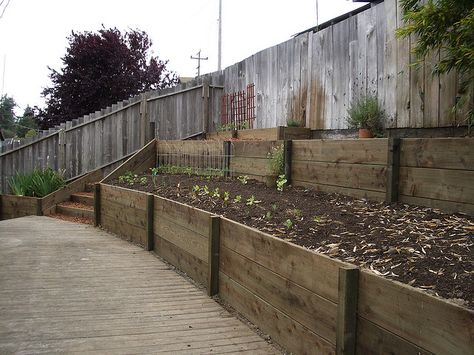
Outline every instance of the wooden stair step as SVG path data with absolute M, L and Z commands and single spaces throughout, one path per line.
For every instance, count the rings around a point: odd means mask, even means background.
M 94 218 L 94 210 L 91 206 L 79 203 L 69 202 L 65 202 L 57 205 L 56 208 L 56 213 L 75 217 L 90 218 Z
M 75 193 L 71 195 L 71 201 L 78 203 L 85 204 L 83 205 L 93 206 L 94 204 L 94 196 L 92 192 L 81 192 L 79 193 Z

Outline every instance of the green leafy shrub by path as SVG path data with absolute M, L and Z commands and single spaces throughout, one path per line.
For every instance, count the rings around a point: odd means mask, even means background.
M 64 186 L 66 183 L 64 176 L 64 171 L 55 171 L 50 168 L 42 169 L 36 168 L 30 173 L 25 174 L 17 172 L 14 176 L 10 178 L 8 182 L 12 192 L 14 195 L 36 197 L 43 197 L 51 193 Z

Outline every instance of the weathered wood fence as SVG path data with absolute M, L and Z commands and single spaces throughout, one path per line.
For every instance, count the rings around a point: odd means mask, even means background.
M 28 172 L 37 167 L 41 168 L 50 167 L 56 170 L 64 168 L 67 178 L 72 178 L 119 159 L 139 149 L 148 141 L 156 136 L 161 139 L 181 139 L 206 132 L 212 119 L 211 112 L 215 112 L 222 88 L 205 82 L 199 84 L 185 85 L 159 92 L 153 92 L 121 102 L 105 109 L 65 123 L 48 131 L 44 131 L 38 139 L 25 145 L 12 147 L 9 151 L 0 152 L 0 193 L 9 192 L 8 179 L 17 172 Z M 10 147 L 3 147 L 3 151 Z

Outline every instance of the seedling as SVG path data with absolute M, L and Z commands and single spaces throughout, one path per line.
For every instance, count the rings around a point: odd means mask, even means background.
M 293 221 L 292 223 L 291 219 L 287 219 L 284 223 L 285 226 L 288 230 L 292 228 L 293 226 Z
M 262 202 L 257 200 L 256 200 L 254 195 L 251 196 L 251 197 L 246 200 L 246 205 L 251 206 L 255 204 Z
M 230 199 L 230 195 L 229 192 L 225 191 L 223 194 L 223 200 L 225 204 L 228 204 Z
M 201 190 L 201 195 L 209 195 L 209 190 L 207 185 L 205 185 Z
M 140 178 L 140 184 L 142 185 L 146 185 L 147 183 L 147 178 L 144 176 Z
M 194 185 L 192 189 L 192 192 L 195 193 L 199 193 L 201 188 L 200 187 L 199 185 Z
M 291 210 L 290 209 L 290 213 L 296 217 L 298 218 L 301 217 L 301 210 L 300 210 L 296 208 L 295 208 Z
M 279 207 L 275 204 L 272 204 L 271 206 L 273 211 L 276 212 L 278 208 Z
M 279 175 L 277 180 L 276 181 L 277 190 L 281 192 L 283 191 L 285 184 L 286 186 L 287 180 L 284 175 Z
M 242 176 L 238 176 L 237 179 L 238 180 L 243 184 L 246 185 L 248 182 L 248 176 L 246 175 Z
M 240 203 L 241 201 L 241 195 L 236 195 L 233 201 L 235 203 Z
M 219 188 L 215 188 L 213 192 L 212 193 L 211 197 L 218 198 L 220 198 L 220 195 Z
M 269 211 L 267 211 L 265 217 L 267 220 L 271 220 L 273 217 L 272 213 Z

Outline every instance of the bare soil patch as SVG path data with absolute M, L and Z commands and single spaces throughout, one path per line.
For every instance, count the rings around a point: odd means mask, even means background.
M 446 214 L 434 209 L 402 204 L 388 204 L 353 198 L 338 194 L 321 192 L 301 187 L 286 186 L 282 192 L 253 180 L 244 182 L 234 179 L 177 174 L 173 175 L 157 175 L 153 183 L 151 175 L 139 175 L 135 180 L 120 183 L 116 179 L 112 184 L 128 188 L 149 192 L 218 214 L 328 256 L 358 265 L 375 273 L 422 289 L 432 294 L 446 298 L 470 308 L 474 308 L 474 272 L 473 268 L 474 218 L 463 214 Z

